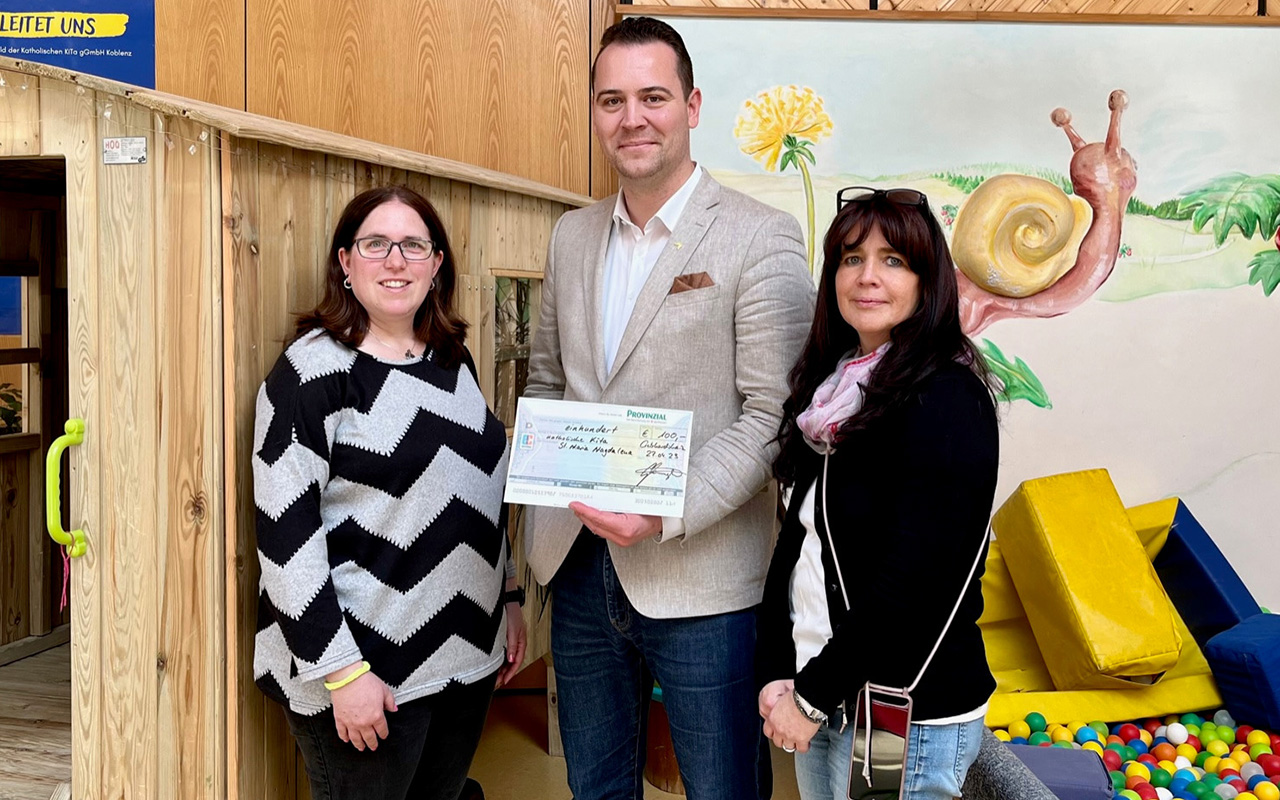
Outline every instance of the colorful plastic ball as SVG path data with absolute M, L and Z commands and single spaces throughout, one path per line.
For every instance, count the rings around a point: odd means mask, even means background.
M 1207 793 L 1211 792 L 1211 789 L 1202 782 L 1198 780 L 1190 783 L 1186 786 L 1186 791 L 1195 797 L 1198 798 Z
M 1031 732 L 1037 732 L 1044 731 L 1046 727 L 1046 720 L 1043 714 L 1039 712 L 1034 711 L 1027 714 L 1024 720 Z
M 1232 800 L 1237 797 L 1238 790 L 1228 784 L 1224 783 L 1214 788 L 1214 792 L 1223 800 Z
M 1196 725 L 1198 726 L 1204 722 L 1203 718 L 1197 714 L 1189 712 L 1182 715 L 1178 720 L 1184 725 Z
M 1030 734 L 1028 738 L 1028 744 L 1035 745 L 1050 744 L 1052 741 L 1048 734 L 1042 731 L 1038 731 Z
M 1232 757 L 1224 757 L 1219 762 L 1217 766 L 1217 774 L 1222 775 L 1225 770 L 1234 770 L 1238 775 L 1241 764 Z
M 1109 729 L 1105 722 L 1099 720 L 1095 720 L 1088 723 L 1088 726 L 1094 730 L 1099 734 L 1100 739 L 1105 740 L 1106 736 L 1110 733 Z
M 1189 734 L 1185 744 L 1193 748 L 1197 752 L 1203 751 L 1203 744 L 1197 736 L 1193 734 Z
M 1076 749 L 1080 746 L 1070 740 L 1061 740 L 1052 742 L 1051 746 L 1064 749 Z
M 1261 744 L 1270 744 L 1270 735 L 1265 730 L 1257 730 L 1255 729 L 1248 734 L 1245 741 L 1248 745 Z
M 1148 746 L 1139 739 L 1135 739 L 1126 743 L 1126 746 L 1134 750 L 1139 755 L 1148 753 Z
M 1143 743 L 1149 747 L 1153 743 L 1154 737 L 1150 733 L 1145 730 L 1139 730 L 1139 738 Z
M 1208 759 L 1215 757 L 1210 751 L 1205 750 L 1198 753 L 1194 762 L 1196 766 L 1203 768 Z
M 1057 743 L 1055 742 L 1065 741 L 1069 742 L 1073 740 L 1073 734 L 1067 728 L 1059 727 L 1051 732 L 1046 732 L 1051 742 Z
M 1231 727 L 1235 727 L 1235 721 L 1226 709 L 1220 709 L 1213 714 L 1213 722 L 1217 725 L 1221 726 L 1225 725 Z
M 1122 740 L 1127 741 L 1138 738 L 1140 729 L 1135 725 L 1131 723 L 1125 723 L 1120 725 L 1118 729 L 1113 732 L 1120 736 Z
M 1250 791 L 1253 791 L 1257 784 L 1264 782 L 1267 780 L 1265 775 L 1257 775 L 1247 776 L 1242 773 L 1242 778 L 1246 778 L 1245 779 Z
M 1026 739 L 1030 736 L 1031 732 L 1029 725 L 1024 721 L 1019 720 L 1009 724 L 1008 732 L 1012 738 L 1022 738 Z
M 1133 790 L 1125 789 L 1117 793 L 1116 797 L 1122 798 L 1126 798 L 1126 800 L 1142 800 L 1141 796 Z
M 1174 779 L 1184 779 L 1189 782 L 1194 781 L 1199 779 L 1199 776 L 1195 772 L 1188 768 L 1181 768 L 1174 775 Z
M 1241 776 L 1247 780 L 1252 778 L 1255 776 L 1265 776 L 1265 772 L 1261 766 L 1255 762 L 1251 762 L 1241 766 Z
M 1098 741 L 1095 740 L 1082 743 L 1082 749 L 1092 752 L 1101 757 L 1104 751 L 1101 745 Z
M 1156 800 L 1159 796 L 1155 788 L 1149 783 L 1142 782 L 1131 790 L 1136 792 L 1142 800 Z
M 1173 795 L 1167 788 L 1161 787 L 1156 787 L 1157 796 L 1158 800 L 1172 800 Z
M 1220 739 L 1215 739 L 1205 745 L 1205 750 L 1215 756 L 1222 757 L 1230 752 L 1230 747 L 1227 742 Z
M 993 736 L 1003 742 L 1007 742 L 1011 741 L 1011 736 L 1005 729 L 997 729 L 993 731 Z
M 1173 761 L 1160 761 L 1157 765 L 1171 776 L 1175 773 L 1179 767 Z
M 1097 732 L 1085 724 L 1073 732 L 1074 740 L 1082 745 L 1087 742 L 1097 742 L 1099 738 Z
M 1188 777 L 1175 777 L 1171 781 L 1168 788 L 1175 796 L 1180 796 L 1191 781 Z
M 1258 800 L 1280 800 L 1280 786 L 1270 781 L 1263 781 L 1251 787 L 1252 792 L 1257 796 Z
M 1256 760 L 1258 756 L 1268 754 L 1273 754 L 1270 745 L 1258 744 L 1249 747 L 1248 752 L 1252 760 Z
M 1103 750 L 1102 757 L 1103 761 L 1109 771 L 1119 770 L 1123 760 L 1122 756 L 1114 750 L 1108 748 Z
M 1115 791 L 1119 791 L 1125 788 L 1125 786 L 1127 779 L 1123 772 L 1115 770 L 1110 770 L 1109 774 Z
M 1139 756 L 1136 763 L 1144 763 L 1153 768 L 1158 768 L 1159 760 L 1149 753 L 1139 754 Z
M 1174 760 L 1175 767 L 1178 769 L 1188 769 L 1194 765 L 1185 755 L 1177 755 Z
M 1217 728 L 1208 729 L 1208 730 L 1202 728 L 1199 737 L 1202 745 L 1207 745 L 1212 742 L 1222 740 Z
M 1162 769 L 1157 769 L 1152 772 L 1150 782 L 1154 787 L 1168 787 L 1172 779 L 1172 775 Z
M 1253 760 L 1246 748 L 1238 746 L 1231 752 L 1231 758 L 1236 761 L 1241 765 L 1249 763 Z
M 1270 742 L 1273 752 L 1280 750 L 1280 735 L 1276 734 L 1271 734 L 1269 738 Z
M 1196 748 L 1186 743 L 1178 745 L 1175 749 L 1177 754 L 1186 758 L 1190 761 L 1194 761 L 1194 760 L 1200 751 Z
M 1161 721 L 1155 718 L 1149 718 L 1141 722 L 1141 727 L 1146 730 L 1154 736 L 1156 730 L 1162 725 Z
M 1171 761 L 1176 757 L 1176 751 L 1174 747 L 1166 742 L 1152 746 L 1149 752 L 1159 760 L 1164 761 L 1166 760 Z
M 1016 744 L 1025 745 L 1029 743 L 1025 737 L 1018 736 L 1012 736 L 1010 740 L 1010 744 Z
M 1136 789 L 1138 785 L 1144 783 L 1149 784 L 1150 782 L 1138 774 L 1131 774 L 1126 776 L 1126 788 L 1132 789 Z
M 1257 800 L 1256 796 L 1254 793 L 1247 791 L 1241 791 L 1237 796 L 1237 800 Z
M 1255 729 L 1248 725 L 1241 725 L 1236 728 L 1236 741 L 1240 743 L 1247 743 L 1247 736 Z
M 1256 759 L 1258 765 L 1262 767 L 1268 776 L 1280 775 L 1280 756 L 1263 754 Z
M 1181 723 L 1176 722 L 1168 725 L 1165 735 L 1168 742 L 1176 746 L 1183 744 L 1187 741 L 1188 735 L 1186 727 Z
M 1124 773 L 1127 777 L 1140 776 L 1143 780 L 1150 781 L 1152 773 L 1148 766 L 1139 762 L 1132 762 L 1125 768 Z

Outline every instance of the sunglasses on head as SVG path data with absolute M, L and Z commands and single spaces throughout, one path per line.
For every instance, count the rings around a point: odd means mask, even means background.
M 847 204 L 855 202 L 868 202 L 882 197 L 896 204 L 914 207 L 927 207 L 928 200 L 925 194 L 916 190 L 904 188 L 880 189 L 864 186 L 853 186 L 840 189 L 837 193 L 837 212 Z

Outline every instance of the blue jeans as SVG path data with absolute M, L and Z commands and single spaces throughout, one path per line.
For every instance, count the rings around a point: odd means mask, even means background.
M 772 775 L 767 746 L 757 714 L 753 672 L 755 609 L 693 618 L 659 619 L 642 616 L 631 606 L 616 575 L 605 541 L 583 530 L 553 580 L 552 647 L 559 703 L 559 723 L 567 762 L 568 782 L 576 800 L 638 800 L 642 798 L 647 708 L 655 677 L 661 686 L 682 781 L 690 800 L 766 800 L 771 796 Z
M 948 800 L 961 796 L 961 788 L 969 768 L 977 758 L 982 738 L 983 718 L 969 722 L 941 725 L 910 725 L 903 800 Z M 841 735 L 837 727 L 822 726 L 811 741 L 808 752 L 795 754 L 797 782 L 802 800 L 846 800 L 853 741 L 853 728 L 850 724 Z

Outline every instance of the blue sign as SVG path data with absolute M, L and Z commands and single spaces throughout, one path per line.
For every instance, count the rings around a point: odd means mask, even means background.
M 4 8 L 0 12 L 0 54 L 15 59 L 37 62 L 148 88 L 155 87 L 155 17 L 154 0 L 4 0 Z
M 22 331 L 21 306 L 21 277 L 0 277 L 0 335 L 19 335 Z

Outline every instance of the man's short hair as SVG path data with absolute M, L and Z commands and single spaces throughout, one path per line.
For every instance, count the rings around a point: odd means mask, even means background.
M 599 56 L 609 45 L 636 45 L 658 42 L 668 45 L 675 52 L 677 59 L 677 72 L 686 100 L 694 89 L 692 62 L 681 35 L 667 23 L 653 17 L 639 16 L 626 18 L 609 27 L 603 34 L 600 43 L 600 48 L 592 64 L 590 74 L 591 88 L 594 93 L 594 77 Z

